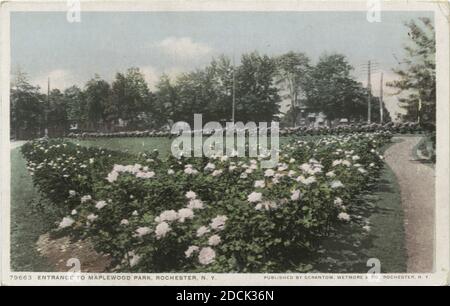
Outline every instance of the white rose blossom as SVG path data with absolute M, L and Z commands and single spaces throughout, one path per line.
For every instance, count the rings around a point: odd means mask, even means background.
M 119 173 L 117 171 L 113 171 L 109 173 L 106 178 L 109 183 L 111 183 L 115 182 L 118 178 Z
M 171 229 L 168 223 L 164 222 L 161 222 L 156 226 L 155 231 L 156 238 L 159 239 L 164 237 L 168 234 L 167 233 L 171 231 Z
M 98 210 L 99 210 L 106 206 L 108 204 L 104 201 L 98 201 L 95 206 Z
M 262 209 L 268 210 L 275 209 L 279 206 L 273 201 L 266 201 L 259 203 L 255 206 L 255 210 L 264 210 Z
M 343 183 L 339 180 L 335 180 L 333 181 L 332 181 L 330 185 L 332 189 L 333 188 L 334 189 L 344 187 Z
M 130 266 L 133 267 L 137 265 L 140 261 L 141 260 L 141 256 L 137 255 L 134 251 L 131 251 L 127 253 L 129 261 Z
M 200 264 L 205 265 L 211 264 L 214 260 L 216 255 L 214 250 L 210 247 L 205 247 L 201 249 L 199 253 L 198 258 Z
M 151 171 L 147 171 L 149 172 L 140 172 L 136 173 L 136 177 L 139 178 L 145 178 L 143 179 L 153 178 L 155 176 L 155 172 Z
M 223 215 L 219 215 L 212 219 L 212 220 L 210 224 L 210 227 L 215 230 L 223 230 L 225 226 L 225 224 L 228 219 L 226 216 Z
M 211 174 L 213 177 L 220 176 L 223 172 L 223 170 L 214 170 Z
M 204 207 L 203 202 L 199 199 L 191 199 L 188 204 L 187 207 L 187 208 L 194 209 L 203 209 Z
M 326 176 L 329 177 L 334 177 L 337 175 L 333 172 L 335 171 L 330 171 L 326 173 Z
M 187 199 L 196 199 L 197 196 L 195 192 L 191 191 L 188 191 L 185 195 Z
M 338 214 L 338 219 L 344 221 L 348 221 L 346 222 L 350 221 L 350 215 L 344 212 L 342 212 Z
M 98 218 L 98 216 L 94 214 L 91 214 L 87 216 L 88 221 L 93 222 Z
M 68 217 L 64 217 L 60 223 L 59 224 L 59 228 L 64 228 L 69 227 L 75 222 L 72 218 Z
M 178 213 L 174 210 L 168 210 L 164 211 L 160 214 L 158 219 L 157 222 L 172 221 L 177 220 L 178 218 Z
M 343 201 L 340 197 L 336 197 L 334 201 L 334 204 L 339 207 L 343 205 Z
M 265 186 L 265 181 L 263 180 L 258 180 L 254 182 L 254 187 L 257 188 L 264 188 Z
M 275 175 L 275 171 L 272 169 L 267 169 L 266 171 L 265 169 L 264 176 L 267 177 L 271 177 Z
M 190 258 L 191 257 L 193 253 L 198 252 L 199 248 L 200 247 L 196 246 L 192 245 L 194 246 L 189 246 L 187 250 L 186 249 L 185 254 L 186 258 Z
M 206 226 L 201 226 L 201 227 L 197 229 L 196 234 L 197 237 L 201 237 L 205 234 L 210 232 L 210 229 Z
M 262 199 L 262 193 L 256 192 L 252 192 L 249 196 L 248 194 L 247 200 L 248 202 L 253 203 L 260 202 Z
M 220 236 L 216 235 L 212 235 L 208 240 L 208 244 L 211 246 L 218 246 L 216 245 L 220 244 L 221 240 Z
M 300 197 L 300 190 L 294 190 L 291 194 L 291 200 L 293 201 L 297 201 Z
M 135 236 L 138 237 L 142 237 L 151 233 L 151 229 L 148 227 L 140 227 L 135 230 L 136 234 Z
M 183 208 L 179 210 L 178 211 L 178 221 L 182 223 L 187 219 L 192 219 L 194 217 L 194 213 L 192 209 L 188 208 Z
M 207 171 L 210 170 L 214 170 L 215 168 L 215 164 L 211 163 L 208 163 L 205 167 L 204 169 Z

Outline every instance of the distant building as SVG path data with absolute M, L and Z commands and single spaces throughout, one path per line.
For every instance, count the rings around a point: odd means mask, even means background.
M 301 106 L 300 105 L 298 115 L 297 113 L 296 125 L 301 126 L 305 126 L 313 128 L 321 127 L 322 126 L 326 126 L 326 118 L 325 114 L 321 112 L 305 106 Z

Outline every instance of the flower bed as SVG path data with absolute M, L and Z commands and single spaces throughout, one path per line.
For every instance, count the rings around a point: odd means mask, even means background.
M 289 135 L 293 134 L 298 135 L 337 135 L 351 133 L 362 133 L 385 132 L 389 132 L 395 134 L 408 134 L 423 133 L 424 131 L 418 123 L 414 122 L 410 122 L 396 123 L 390 122 L 383 125 L 377 123 L 367 124 L 354 124 L 340 125 L 332 128 L 324 127 L 313 128 L 305 127 L 285 128 L 280 131 L 280 135 Z
M 279 132 L 281 136 L 294 135 L 298 136 L 321 135 L 338 135 L 350 133 L 363 133 L 384 132 L 388 132 L 396 134 L 400 134 L 423 133 L 424 131 L 418 123 L 414 122 L 395 123 L 390 122 L 383 125 L 375 123 L 371 124 L 354 124 L 342 125 L 331 128 L 325 127 L 312 128 L 307 126 L 288 128 L 282 128 Z M 168 131 L 148 130 L 142 131 L 114 132 L 107 133 L 105 132 L 95 132 L 69 133 L 66 137 L 73 138 L 80 138 L 84 139 L 89 138 L 112 138 L 135 137 L 174 137 L 175 135 Z M 210 131 L 204 131 L 203 135 L 208 136 L 213 133 Z
M 259 272 L 307 271 L 303 257 L 316 251 L 321 237 L 326 237 L 336 224 L 357 223 L 363 229 L 369 225 L 351 215 L 358 196 L 368 190 L 379 174 L 383 161 L 377 150 L 391 138 L 390 133 L 372 133 L 322 137 L 315 141 L 294 140 L 281 149 L 278 167 L 271 169 L 260 169 L 258 159 L 229 157 L 203 158 L 159 158 L 157 152 L 134 155 L 78 146 L 61 140 L 37 141 L 25 145 L 22 150 L 35 183 L 61 210 L 61 222 L 55 226 L 55 232 L 70 235 L 74 238 L 91 238 L 98 252 L 111 254 L 113 271 L 159 272 L 182 271 Z

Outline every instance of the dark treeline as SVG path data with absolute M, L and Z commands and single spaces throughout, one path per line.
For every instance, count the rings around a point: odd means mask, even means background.
M 195 113 L 202 113 L 204 121 L 231 121 L 233 92 L 235 97 L 235 120 L 244 122 L 253 121 L 257 122 L 279 120 L 283 126 L 293 126 L 299 122 L 298 118 L 310 112 L 322 113 L 329 122 L 342 118 L 354 121 L 367 121 L 367 103 L 369 91 L 351 76 L 352 67 L 344 55 L 336 54 L 324 54 L 314 65 L 304 53 L 290 52 L 280 56 L 270 57 L 253 52 L 242 56 L 240 65 L 233 67 L 229 59 L 223 56 L 213 60 L 207 67 L 179 75 L 174 81 L 164 74 L 160 79 L 155 90 L 151 91 L 143 75 L 138 68 L 130 68 L 124 73 L 117 73 L 111 84 L 97 76 L 87 82 L 83 88 L 73 86 L 62 91 L 54 89 L 47 95 L 40 92 L 39 88 L 30 84 L 23 71 L 16 74 L 11 85 L 11 136 L 18 138 L 32 138 L 43 136 L 47 127 L 50 136 L 65 135 L 74 124 L 82 131 L 108 131 L 150 129 L 158 129 L 177 121 L 192 122 Z M 405 55 L 400 68 L 393 69 L 400 79 L 387 84 L 402 93 L 398 100 L 405 113 L 398 116 L 399 120 L 419 122 L 421 126 L 434 130 L 435 124 L 436 98 L 435 49 L 435 32 L 431 19 L 420 18 L 404 24 L 409 31 L 405 48 Z M 371 96 L 372 113 L 371 122 L 379 122 L 379 99 Z M 286 114 L 280 114 L 280 101 L 285 101 L 291 105 Z M 384 121 L 390 121 L 389 113 L 385 110 Z
M 322 55 L 314 66 L 305 54 L 292 52 L 276 57 L 270 57 L 253 52 L 242 56 L 240 64 L 234 67 L 228 58 L 222 56 L 214 60 L 204 68 L 179 75 L 176 79 L 172 80 L 165 74 L 160 78 L 155 90 L 151 91 L 141 71 L 137 68 L 131 68 L 123 73 L 117 73 L 111 84 L 97 76 L 87 82 L 83 88 L 73 86 L 64 90 L 52 89 L 48 95 L 40 92 L 39 88 L 30 84 L 25 74 L 19 71 L 14 77 L 11 89 L 11 132 L 15 138 L 31 138 L 43 136 L 46 127 L 50 136 L 60 136 L 66 134 L 74 123 L 80 131 L 108 131 L 150 129 L 159 129 L 173 122 L 182 121 L 192 123 L 195 113 L 202 113 L 204 121 L 231 121 L 233 92 L 235 96 L 235 121 L 269 122 L 273 120 L 279 121 L 286 126 L 291 126 L 296 124 L 301 108 L 323 113 L 329 121 L 341 118 L 346 118 L 354 121 L 367 120 L 367 101 L 368 91 L 351 76 L 352 67 L 344 56 L 339 54 Z M 378 123 L 379 117 L 378 98 L 372 96 L 372 120 Z M 284 99 L 290 103 L 290 110 L 285 114 L 280 114 L 280 103 Z M 390 120 L 386 111 L 386 121 Z

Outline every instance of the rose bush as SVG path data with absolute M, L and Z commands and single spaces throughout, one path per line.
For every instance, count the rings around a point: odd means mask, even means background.
M 28 144 L 22 148 L 35 182 L 54 204 L 62 207 L 61 221 L 56 226 L 55 232 L 71 235 L 74 239 L 90 238 L 100 253 L 110 254 L 112 261 L 111 270 L 142 272 L 198 271 L 219 272 L 261 272 L 306 271 L 304 258 L 314 253 L 321 238 L 326 237 L 335 224 L 356 223 L 362 228 L 368 224 L 352 216 L 353 207 L 359 194 L 368 190 L 378 177 L 383 164 L 382 157 L 377 151 L 392 137 L 386 132 L 329 136 L 309 141 L 295 139 L 281 148 L 277 166 L 272 169 L 261 169 L 259 159 L 218 156 L 211 158 L 160 158 L 156 152 L 144 152 L 136 155 L 78 146 L 62 140 L 36 141 Z
M 398 123 L 390 122 L 383 125 L 376 123 L 368 124 L 356 123 L 341 125 L 332 128 L 326 127 L 318 127 L 314 128 L 305 126 L 295 127 L 286 127 L 279 130 L 281 136 L 295 135 L 299 136 L 328 135 L 335 135 L 351 133 L 361 133 L 388 132 L 398 134 L 424 133 L 424 129 L 416 122 L 400 122 Z M 169 131 L 155 130 L 143 130 L 141 131 L 113 132 L 93 132 L 69 133 L 66 137 L 73 138 L 79 138 L 83 139 L 94 138 L 107 138 L 140 137 L 170 137 L 177 136 Z M 203 131 L 205 136 L 211 135 L 211 131 Z

